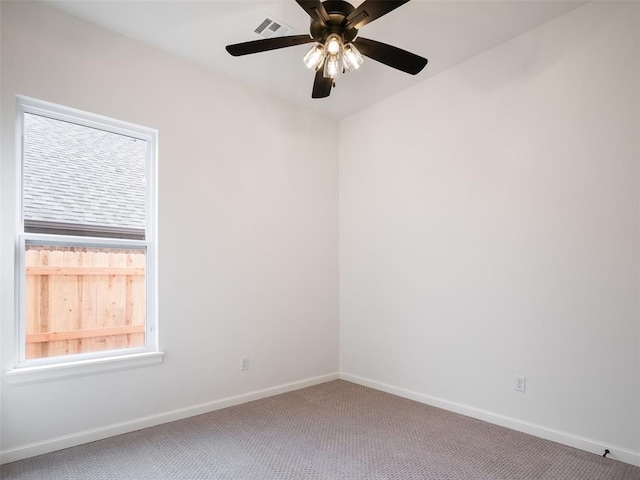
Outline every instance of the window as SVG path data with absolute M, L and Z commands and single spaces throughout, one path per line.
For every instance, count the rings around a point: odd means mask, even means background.
M 18 272 L 20 297 L 18 336 L 18 368 L 93 359 L 128 356 L 132 354 L 157 351 L 155 258 L 155 175 L 157 132 L 151 129 L 19 96 L 19 122 L 22 139 L 20 151 L 21 194 Z

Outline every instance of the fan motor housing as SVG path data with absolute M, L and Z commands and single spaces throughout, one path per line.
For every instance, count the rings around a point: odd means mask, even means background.
M 342 0 L 327 0 L 322 3 L 329 17 L 326 27 L 316 20 L 311 20 L 310 34 L 313 39 L 323 44 L 327 37 L 332 34 L 336 34 L 340 36 L 346 44 L 352 41 L 356 37 L 358 30 L 354 28 L 345 28 L 346 19 L 349 14 L 356 9 L 351 4 Z

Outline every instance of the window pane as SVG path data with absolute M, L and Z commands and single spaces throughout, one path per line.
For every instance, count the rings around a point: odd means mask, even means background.
M 25 252 L 26 280 L 25 303 L 26 359 L 31 359 L 145 346 L 145 307 L 146 295 L 145 278 L 146 250 L 142 248 L 101 248 L 77 246 L 43 245 L 27 243 Z
M 144 239 L 146 208 L 146 163 L 147 141 L 29 113 L 24 113 L 23 173 L 23 195 L 25 231 L 73 235 L 86 235 Z

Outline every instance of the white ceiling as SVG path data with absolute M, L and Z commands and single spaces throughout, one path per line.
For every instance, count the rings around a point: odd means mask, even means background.
M 360 32 L 362 36 L 400 47 L 428 58 L 429 63 L 419 75 L 412 76 L 368 59 L 359 70 L 338 78 L 329 99 L 310 99 L 314 74 L 303 65 L 302 57 L 310 45 L 302 45 L 240 57 L 232 57 L 224 49 L 225 45 L 259 39 L 253 31 L 267 16 L 272 16 L 293 27 L 292 35 L 308 33 L 309 17 L 293 0 L 136 1 L 106 0 L 49 0 L 48 4 L 68 13 L 194 62 L 214 71 L 298 104 L 337 118 L 346 116 L 455 65 L 473 56 L 554 18 L 586 2 L 577 0 L 536 1 L 518 0 L 484 1 L 432 0 L 413 0 L 362 28 Z M 355 0 L 354 7 L 363 2 Z

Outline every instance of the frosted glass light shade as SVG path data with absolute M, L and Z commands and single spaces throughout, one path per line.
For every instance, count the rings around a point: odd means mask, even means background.
M 357 49 L 353 44 L 347 44 L 343 50 L 343 64 L 346 71 L 357 70 L 362 64 L 364 60 L 363 57 Z
M 323 75 L 324 77 L 333 79 L 341 73 L 342 69 L 342 63 L 339 55 L 329 55 L 326 60 L 325 63 Z
M 341 38 L 335 34 L 331 34 L 327 39 L 325 43 L 325 49 L 329 55 L 337 55 L 342 51 L 343 45 Z
M 309 49 L 303 58 L 303 61 L 308 68 L 315 71 L 319 70 L 324 60 L 325 56 L 325 49 L 323 45 L 319 43 L 317 43 Z

